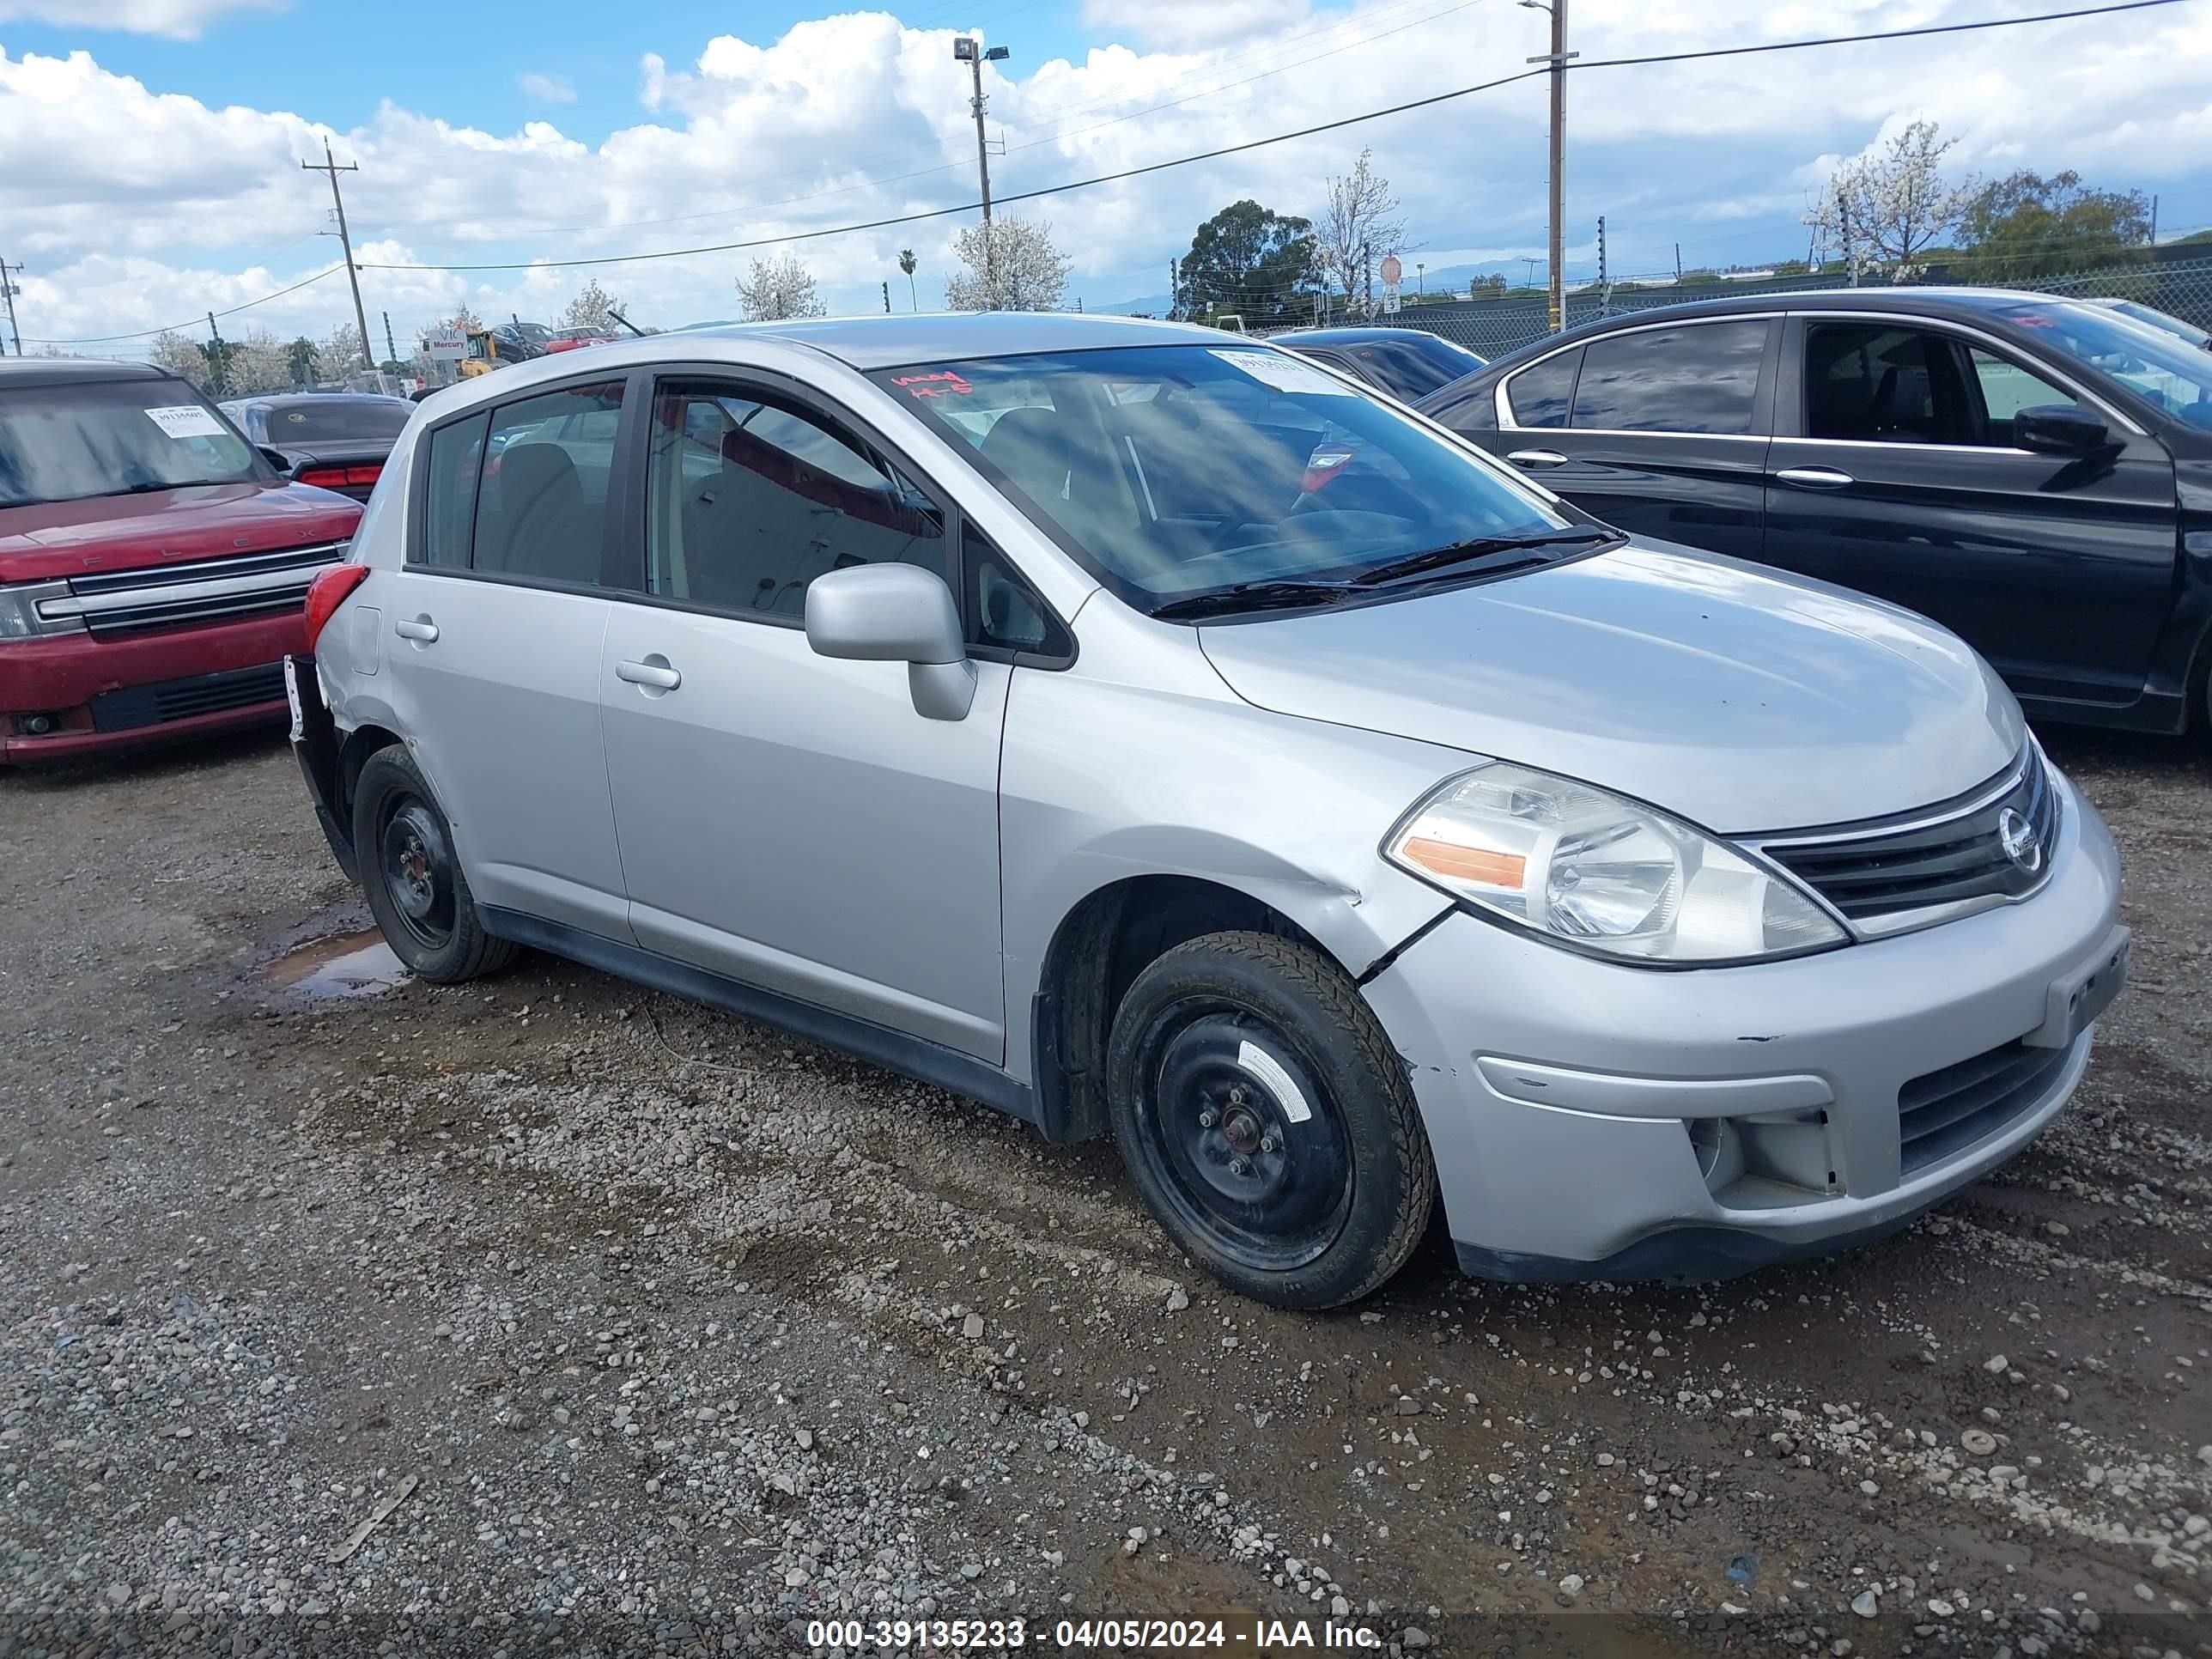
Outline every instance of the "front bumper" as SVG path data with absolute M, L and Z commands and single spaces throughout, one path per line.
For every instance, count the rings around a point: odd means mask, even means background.
M 2063 1108 L 2086 1066 L 2092 1036 L 2078 1017 L 2108 1000 L 2126 972 L 2127 930 L 2118 923 L 2118 860 L 2102 822 L 2069 784 L 2050 880 L 2030 899 L 1931 928 L 1785 962 L 1669 972 L 1598 961 L 1459 913 L 1410 945 L 1365 991 L 1407 1066 L 1436 1158 L 1447 1215 L 1462 1266 L 1486 1277 L 1712 1279 L 1880 1236 L 2015 1154 Z
M 279 721 L 286 707 L 273 666 L 303 641 L 302 614 L 293 611 L 229 622 L 181 625 L 106 640 L 79 632 L 0 644 L 0 764 L 53 762 Z M 35 718 L 50 728 L 37 734 L 26 728 Z

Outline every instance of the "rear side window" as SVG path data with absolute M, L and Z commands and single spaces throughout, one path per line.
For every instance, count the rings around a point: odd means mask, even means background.
M 1764 319 L 1707 323 L 1624 333 L 1592 341 L 1587 345 L 1573 396 L 1571 425 L 1577 428 L 1672 433 L 1746 434 L 1753 432 L 1759 377 L 1770 325 Z
M 487 411 L 435 429 L 428 436 L 425 452 L 427 504 L 422 543 L 410 550 L 410 562 L 464 569 L 469 563 L 471 533 L 477 483 L 489 416 Z
M 601 581 L 605 514 L 623 387 L 618 381 L 563 388 L 494 409 L 477 498 L 472 567 L 479 572 L 592 586 Z
M 1938 384 L 1947 383 L 1951 371 L 1946 339 L 1918 330 L 1881 324 L 1818 322 L 1806 328 L 1804 369 L 1807 435 L 1814 438 L 1848 441 L 1940 442 L 1950 441 L 1954 423 L 1939 405 Z
M 1559 353 L 1511 376 L 1506 383 L 1507 398 L 1516 424 L 1528 428 L 1559 428 L 1566 426 L 1578 369 L 1584 354 L 1578 349 Z

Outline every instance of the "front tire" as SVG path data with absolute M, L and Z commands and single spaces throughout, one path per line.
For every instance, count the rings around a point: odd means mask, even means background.
M 387 943 L 410 971 L 432 983 L 455 984 L 498 971 L 511 963 L 520 947 L 485 932 L 454 850 L 450 828 L 427 782 L 404 745 L 392 744 L 373 754 L 362 768 L 355 792 L 352 837 L 368 905 Z
M 1372 1011 L 1339 967 L 1308 947 L 1271 935 L 1227 932 L 1200 938 L 1168 951 L 1138 975 L 1116 1012 L 1107 1055 L 1109 1109 L 1121 1155 L 1146 1206 L 1182 1251 L 1233 1291 L 1277 1307 L 1315 1311 L 1352 1302 L 1379 1288 L 1402 1267 L 1427 1228 L 1436 1194 L 1434 1164 L 1405 1074 Z

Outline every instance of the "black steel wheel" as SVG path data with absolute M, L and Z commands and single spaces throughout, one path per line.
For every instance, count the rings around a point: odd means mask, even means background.
M 365 895 L 386 942 L 411 971 L 434 983 L 455 983 L 495 971 L 511 962 L 519 947 L 485 931 L 456 851 L 450 826 L 422 773 L 403 745 L 380 749 L 363 763 L 353 793 L 353 831 Z
M 1147 1206 L 1185 1253 L 1234 1290 L 1280 1307 L 1321 1310 L 1355 1300 L 1378 1287 L 1401 1267 L 1425 1230 L 1434 1201 L 1435 1168 L 1409 1088 L 1376 1018 L 1347 975 L 1310 947 L 1269 935 L 1224 933 L 1193 940 L 1165 953 L 1136 977 L 1116 1012 L 1107 1057 L 1109 1108 L 1123 1158 Z

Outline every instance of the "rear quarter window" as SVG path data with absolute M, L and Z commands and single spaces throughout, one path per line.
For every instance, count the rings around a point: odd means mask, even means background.
M 1566 424 L 1583 353 L 1579 348 L 1556 354 L 1511 375 L 1505 382 L 1507 400 L 1516 423 L 1523 428 L 1564 428 Z

